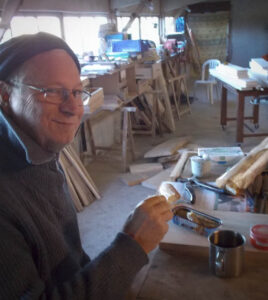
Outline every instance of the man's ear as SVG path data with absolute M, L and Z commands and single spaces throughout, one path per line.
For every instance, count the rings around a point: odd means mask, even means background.
M 0 82 L 0 107 L 6 112 L 8 112 L 9 103 L 10 95 L 11 91 L 10 88 L 5 82 L 1 81 Z

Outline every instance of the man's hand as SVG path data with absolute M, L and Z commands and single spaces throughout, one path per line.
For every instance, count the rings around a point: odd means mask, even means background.
M 132 214 L 128 218 L 124 226 L 123 231 L 133 237 L 140 245 L 147 254 L 156 247 L 159 243 L 165 234 L 168 230 L 168 226 L 167 222 L 171 219 L 173 215 L 167 202 L 164 196 L 154 196 L 149 198 L 138 204 L 136 208 Z

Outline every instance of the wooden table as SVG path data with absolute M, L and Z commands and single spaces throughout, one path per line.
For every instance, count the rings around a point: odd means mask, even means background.
M 264 95 L 268 95 L 268 88 L 266 87 L 259 90 L 255 89 L 245 89 L 241 90 L 232 84 L 231 80 L 227 82 L 226 78 L 220 75 L 214 70 L 210 70 L 210 74 L 214 77 L 221 82 L 222 86 L 221 105 L 221 118 L 220 122 L 223 128 L 227 125 L 227 121 L 236 121 L 236 143 L 243 143 L 244 137 L 250 137 L 267 136 L 268 132 L 266 133 L 244 133 L 244 120 L 253 120 L 253 123 L 257 129 L 258 126 L 259 118 L 259 105 L 253 105 L 253 111 L 252 116 L 245 116 L 244 112 L 245 108 L 245 97 L 258 97 Z M 237 108 L 236 117 L 227 117 L 227 90 L 237 95 Z

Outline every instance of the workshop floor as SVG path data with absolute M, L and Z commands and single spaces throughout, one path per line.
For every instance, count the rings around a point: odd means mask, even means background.
M 119 151 L 113 151 L 101 155 L 87 166 L 89 172 L 99 189 L 101 193 L 102 198 L 93 203 L 78 214 L 78 219 L 83 247 L 92 259 L 108 245 L 114 238 L 117 232 L 120 231 L 127 217 L 139 202 L 148 196 L 154 194 L 154 191 L 139 185 L 133 187 L 129 187 L 121 181 L 122 169 L 121 159 Z M 186 115 L 180 120 L 176 120 L 176 130 L 173 134 L 165 133 L 161 139 L 158 135 L 154 142 L 149 136 L 135 136 L 136 153 L 138 158 L 136 162 L 144 162 L 143 154 L 155 145 L 173 137 L 188 135 L 192 136 L 192 142 L 202 146 L 235 146 L 235 122 L 229 122 L 225 131 L 223 131 L 220 125 L 220 101 L 216 100 L 214 105 L 210 105 L 203 90 L 199 90 L 197 94 L 199 99 L 192 103 L 192 115 Z M 262 105 L 260 109 L 260 128 L 258 132 L 268 132 L 268 105 Z M 258 138 L 246 138 L 242 146 L 243 151 L 248 151 L 262 140 L 264 137 Z M 228 110 L 230 114 L 235 113 L 235 101 L 231 100 L 228 104 Z M 247 103 L 246 110 L 251 111 L 251 104 Z M 235 97 L 230 95 L 229 100 Z

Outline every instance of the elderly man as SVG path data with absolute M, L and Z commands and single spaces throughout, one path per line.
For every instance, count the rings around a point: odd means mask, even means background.
M 123 299 L 135 275 L 148 260 L 147 253 L 156 247 L 168 228 L 167 222 L 172 216 L 164 197 L 153 197 L 142 202 L 128 218 L 124 227 L 117 235 L 111 245 L 92 261 L 82 249 L 78 230 L 76 214 L 73 208 L 63 172 L 58 160 L 58 153 L 67 144 L 71 142 L 79 126 L 83 113 L 83 102 L 89 95 L 83 90 L 80 80 L 80 67 L 75 55 L 64 41 L 50 34 L 41 33 L 34 35 L 27 35 L 12 39 L 0 46 L 0 200 L 0 299 L 117 299 Z

